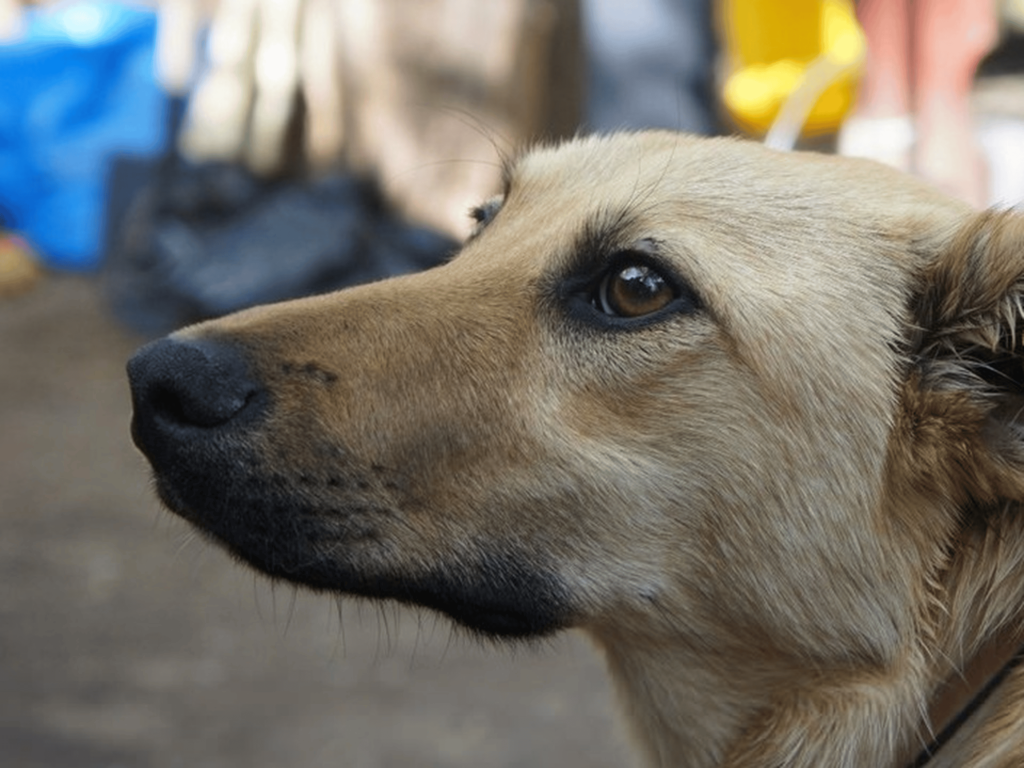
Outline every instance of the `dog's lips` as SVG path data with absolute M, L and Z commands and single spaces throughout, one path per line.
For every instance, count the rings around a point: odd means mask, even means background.
M 314 501 L 299 479 L 269 478 L 254 468 L 259 463 L 237 444 L 229 454 L 204 452 L 204 461 L 179 454 L 176 461 L 165 455 L 154 464 L 157 492 L 164 504 L 228 551 L 266 575 L 317 590 L 397 601 L 437 610 L 463 626 L 489 636 L 514 638 L 544 635 L 568 626 L 572 614 L 567 590 L 559 577 L 537 557 L 490 540 L 469 545 L 459 553 L 453 552 L 425 571 L 414 565 L 419 559 L 403 555 L 402 543 L 388 535 L 389 522 L 400 513 L 367 497 L 338 493 L 337 505 Z
M 262 472 L 262 463 L 247 451 L 236 446 L 228 453 L 205 451 L 199 455 L 161 456 L 161 461 L 152 461 L 158 494 L 168 508 L 263 570 L 280 570 L 288 560 L 278 550 L 273 558 L 263 558 L 262 552 L 290 546 L 303 548 L 307 554 L 294 557 L 296 563 L 305 562 L 317 547 L 355 545 L 374 540 L 379 533 L 375 520 L 390 517 L 391 510 L 370 495 L 339 491 L 334 499 L 322 496 L 319 489 L 309 490 L 309 478 L 295 479 Z M 274 565 L 263 563 L 260 559 L 274 559 Z M 293 578 L 289 573 L 274 573 L 287 578 Z

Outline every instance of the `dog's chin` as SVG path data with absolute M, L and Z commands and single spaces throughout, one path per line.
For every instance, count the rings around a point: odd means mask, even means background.
M 535 555 L 489 542 L 486 546 L 435 564 L 425 570 L 404 565 L 400 544 L 389 541 L 373 523 L 374 511 L 361 506 L 358 515 L 326 513 L 301 502 L 301 497 L 290 499 L 264 493 L 251 497 L 216 494 L 198 503 L 192 492 L 178 493 L 175 485 L 157 476 L 157 492 L 165 506 L 240 560 L 268 576 L 317 591 L 399 602 L 435 610 L 475 633 L 497 639 L 527 639 L 545 636 L 571 625 L 574 611 L 563 581 Z

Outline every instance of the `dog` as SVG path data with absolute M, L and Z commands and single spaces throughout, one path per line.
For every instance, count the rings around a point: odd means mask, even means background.
M 579 628 L 602 650 L 642 757 L 650 767 L 1024 766 L 1024 671 L 1017 668 L 1024 642 L 1024 376 L 1020 321 L 1024 311 L 1024 216 L 1010 212 L 977 212 L 907 176 L 867 161 L 771 150 L 749 142 L 652 132 L 588 137 L 534 149 L 506 163 L 502 193 L 473 210 L 475 231 L 449 263 L 421 273 L 252 310 L 193 326 L 142 348 L 129 363 L 135 443 L 149 458 L 162 502 L 243 561 L 268 575 L 314 589 L 425 606 L 484 636 L 516 640 Z

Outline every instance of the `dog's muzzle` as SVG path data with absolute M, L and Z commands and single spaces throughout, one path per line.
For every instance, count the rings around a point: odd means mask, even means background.
M 178 340 L 170 337 L 145 346 L 127 363 L 134 407 L 132 438 L 153 466 L 157 492 L 167 507 L 267 575 L 318 589 L 411 603 L 441 611 L 463 625 L 492 636 L 521 637 L 543 635 L 567 625 L 573 611 L 563 584 L 542 555 L 505 542 L 468 537 L 460 548 L 442 540 L 434 561 L 424 564 L 419 556 L 402 557 L 403 538 L 410 526 L 402 521 L 401 495 L 382 478 L 353 461 L 348 451 L 339 454 L 318 473 L 316 468 L 295 469 L 282 455 L 268 424 L 275 403 L 268 387 L 259 382 L 242 348 L 211 340 Z M 424 538 L 416 537 L 411 551 L 418 552 Z

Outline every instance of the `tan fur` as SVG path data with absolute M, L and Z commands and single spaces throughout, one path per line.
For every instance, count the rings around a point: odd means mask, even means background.
M 928 704 L 938 686 L 997 632 L 1019 626 L 1024 606 L 1024 373 L 1021 362 L 1024 218 L 1010 213 L 975 213 L 908 178 L 870 163 L 813 155 L 784 155 L 742 142 L 653 133 L 586 139 L 529 153 L 511 165 L 499 210 L 448 265 L 425 273 L 239 314 L 186 330 L 178 340 L 215 339 L 244 348 L 275 406 L 252 444 L 264 475 L 272 475 L 338 526 L 337 539 L 310 548 L 309 557 L 354 567 L 371 583 L 387 575 L 415 579 L 434 567 L 456 568 L 480 553 L 526 552 L 531 568 L 554 571 L 574 606 L 566 623 L 585 631 L 604 652 L 645 760 L 651 767 L 903 766 L 929 738 Z M 579 260 L 600 260 L 652 241 L 660 259 L 695 290 L 703 306 L 635 328 L 603 328 L 572 318 L 560 287 Z M 935 767 L 1024 765 L 1024 676 L 1017 672 L 934 760 Z

